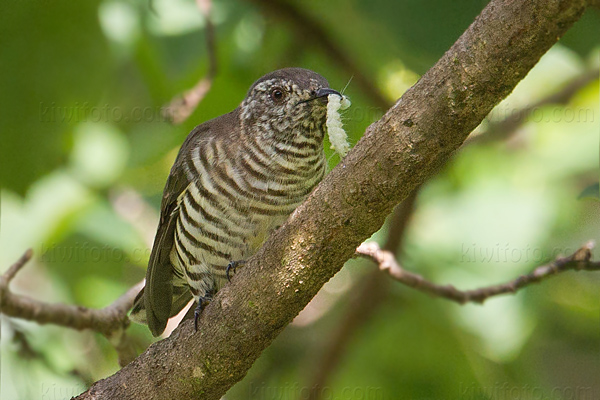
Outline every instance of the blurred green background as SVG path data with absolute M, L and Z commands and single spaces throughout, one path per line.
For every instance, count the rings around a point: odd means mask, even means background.
M 350 1 L 214 0 L 212 16 L 216 26 L 218 71 L 211 90 L 187 122 L 174 127 L 161 116 L 160 108 L 203 77 L 208 68 L 204 20 L 193 0 L 20 1 L 10 0 L 0 6 L 1 211 L 0 272 L 32 246 L 36 258 L 13 280 L 12 290 L 46 301 L 104 307 L 144 276 L 163 186 L 179 146 L 193 126 L 236 108 L 254 79 L 281 66 L 302 66 L 322 73 L 333 88 L 342 89 L 355 74 L 345 92 L 354 102 L 343 118 L 352 144 L 385 110 L 356 80 L 360 75 L 391 104 L 446 51 L 488 2 L 484 1 L 354 0 Z M 383 278 L 371 289 L 374 265 L 353 259 L 342 269 L 261 357 L 244 380 L 231 389 L 226 399 L 305 399 L 326 360 L 335 360 L 319 396 L 325 399 L 600 399 L 600 274 L 568 273 L 512 295 L 491 299 L 483 306 L 460 306 L 426 296 Z M 541 104 L 516 127 L 495 134 L 506 138 L 477 141 L 461 150 L 448 166 L 422 188 L 399 255 L 405 267 L 436 281 L 467 289 L 506 281 L 562 254 L 568 254 L 590 239 L 600 240 L 600 204 L 595 195 L 578 199 L 584 189 L 598 181 L 599 85 L 597 77 L 580 86 L 565 104 Z M 115 352 L 103 336 L 1 317 L 1 397 L 8 400 L 69 398 L 118 369 Z M 502 102 L 474 133 L 489 137 L 500 120 L 559 91 L 599 65 L 600 12 L 592 9 L 546 55 L 506 101 Z M 344 64 L 289 19 L 289 9 L 296 18 L 309 18 L 354 66 Z M 141 352 L 153 340 L 145 327 L 134 325 L 129 329 Z M 350 320 L 356 302 L 364 304 L 364 314 Z M 384 243 L 388 225 L 373 237 Z M 340 160 L 325 146 L 332 167 Z

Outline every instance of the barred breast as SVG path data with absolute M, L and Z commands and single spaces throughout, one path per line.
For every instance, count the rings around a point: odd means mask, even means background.
M 322 134 L 309 138 L 300 136 L 286 141 L 254 137 L 248 137 L 228 143 L 221 137 L 208 137 L 193 148 L 185 169 L 190 183 L 177 199 L 178 209 L 174 243 L 170 256 L 175 278 L 173 284 L 177 286 L 189 285 L 194 298 L 209 297 L 226 283 L 226 268 L 230 261 L 246 260 L 260 248 L 270 233 L 284 222 L 325 175 L 326 161 L 322 146 Z

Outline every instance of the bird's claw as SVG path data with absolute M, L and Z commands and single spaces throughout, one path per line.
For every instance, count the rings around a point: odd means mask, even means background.
M 226 276 L 229 282 L 230 281 L 231 281 L 230 275 L 230 271 L 233 270 L 234 274 L 236 272 L 237 268 L 238 267 L 243 265 L 247 262 L 246 261 L 240 260 L 238 261 L 231 261 L 228 265 L 226 271 Z
M 206 303 L 210 302 L 212 299 L 212 297 L 200 297 L 198 301 L 198 304 L 194 312 L 194 321 L 195 331 L 198 331 L 198 324 L 199 318 L 204 307 Z

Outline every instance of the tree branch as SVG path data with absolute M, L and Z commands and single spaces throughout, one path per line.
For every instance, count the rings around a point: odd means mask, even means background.
M 218 399 L 234 384 L 242 379 L 257 358 L 319 290 L 355 252 L 356 247 L 378 229 L 396 204 L 439 169 L 459 147 L 467 136 L 502 98 L 506 96 L 556 41 L 584 12 L 588 2 L 581 0 L 492 0 L 475 21 L 444 56 L 377 122 L 370 126 L 358 144 L 323 181 L 235 277 L 216 296 L 200 317 L 199 332 L 194 331 L 193 323 L 184 321 L 168 338 L 153 345 L 143 354 L 116 374 L 95 384 L 78 398 L 160 399 L 175 398 Z
M 197 84 L 191 89 L 173 99 L 164 109 L 164 116 L 170 120 L 173 124 L 179 124 L 183 122 L 192 114 L 199 104 L 209 91 L 217 71 L 217 59 L 215 41 L 215 29 L 210 15 L 212 4 L 212 0 L 196 0 L 197 5 L 203 16 L 204 16 L 207 52 L 209 61 L 209 67 L 206 76 L 199 80 Z
M 386 282 L 382 282 L 381 275 L 377 270 L 358 281 L 351 291 L 352 295 L 347 300 L 349 304 L 346 313 L 327 340 L 327 345 L 323 347 L 323 353 L 314 364 L 315 373 L 312 382 L 307 386 L 311 388 L 309 399 L 314 400 L 320 399 L 323 393 L 322 389 L 341 361 L 346 347 L 350 339 L 358 328 L 368 321 L 370 315 L 377 311 L 386 298 L 389 291 L 389 286 Z M 567 104 L 576 93 L 591 82 L 598 79 L 599 70 L 597 69 L 586 70 L 567 83 L 558 91 L 532 104 L 526 106 L 502 120 L 490 123 L 489 127 L 482 133 L 476 136 L 470 137 L 464 142 L 462 147 L 475 143 L 484 143 L 503 140 L 510 138 L 521 124 L 525 122 L 528 116 L 535 110 L 540 107 L 551 104 Z M 403 238 L 406 226 L 414 210 L 414 203 L 419 187 L 394 210 L 389 225 L 388 235 L 383 250 L 378 250 L 377 258 L 382 269 L 381 257 L 393 257 L 397 253 Z M 470 292 L 459 292 L 463 299 L 469 298 Z M 426 282 L 424 286 L 432 286 L 431 282 Z M 392 272 L 394 268 L 389 268 L 390 276 Z M 427 291 L 423 288 L 417 287 L 418 290 Z M 476 293 L 475 297 L 482 295 Z M 399 264 L 393 259 L 394 264 Z M 436 292 L 435 295 L 442 295 Z
M 600 262 L 591 262 L 591 251 L 594 246 L 593 242 L 589 242 L 570 256 L 558 258 L 551 263 L 538 267 L 530 273 L 519 277 L 507 283 L 465 291 L 458 290 L 453 285 L 438 285 L 426 280 L 422 276 L 408 271 L 401 267 L 394 255 L 389 251 L 380 249 L 376 242 L 362 243 L 357 249 L 357 254 L 371 259 L 379 264 L 379 269 L 386 272 L 394 279 L 405 285 L 437 297 L 442 297 L 463 304 L 470 302 L 482 304 L 490 297 L 510 293 L 514 293 L 518 290 L 535 283 L 538 283 L 547 278 L 566 271 L 573 270 L 600 271 Z
M 38 301 L 29 297 L 15 294 L 10 291 L 9 284 L 16 275 L 32 257 L 33 253 L 30 249 L 0 277 L 0 312 L 8 316 L 29 320 L 42 324 L 48 323 L 66 327 L 77 330 L 89 329 L 103 334 L 113 345 L 117 351 L 120 365 L 123 366 L 133 360 L 137 355 L 132 343 L 124 332 L 129 325 L 128 312 L 131 308 L 135 297 L 143 286 L 143 281 L 135 285 L 113 303 L 102 309 L 90 309 L 85 307 L 62 304 L 51 304 Z

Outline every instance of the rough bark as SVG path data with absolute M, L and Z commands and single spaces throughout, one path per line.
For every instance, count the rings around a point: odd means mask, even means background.
M 567 29 L 580 17 L 587 5 L 585 0 L 493 0 L 445 55 L 377 122 L 370 126 L 356 147 L 326 178 L 283 226 L 216 297 L 201 317 L 199 332 L 194 332 L 193 323 L 184 323 L 167 339 L 153 345 L 143 354 L 116 374 L 94 385 L 78 399 L 219 399 L 226 391 L 243 377 L 260 354 L 354 253 L 357 246 L 379 228 L 391 209 L 442 166 L 470 133 L 501 99 L 505 97 Z

